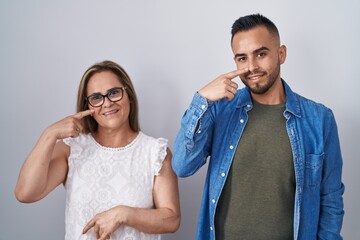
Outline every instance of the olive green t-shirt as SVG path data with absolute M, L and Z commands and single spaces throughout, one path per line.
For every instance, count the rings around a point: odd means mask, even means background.
M 254 102 L 253 109 L 248 112 L 248 121 L 238 146 L 224 187 L 221 194 L 217 207 L 215 219 L 215 231 L 217 240 L 279 240 L 293 239 L 293 219 L 295 191 L 295 177 L 293 159 L 290 143 L 286 128 L 286 120 L 283 115 L 285 104 L 275 105 L 264 105 Z

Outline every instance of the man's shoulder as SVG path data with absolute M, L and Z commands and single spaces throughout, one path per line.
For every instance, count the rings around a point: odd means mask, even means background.
M 316 100 L 308 98 L 304 96 L 297 93 L 294 93 L 294 94 L 297 98 L 300 104 L 308 106 L 310 106 L 323 109 L 326 110 L 331 110 L 324 104 L 316 101 Z
M 291 88 L 283 78 L 282 80 L 286 95 L 286 99 L 287 105 L 296 108 L 300 108 L 298 107 L 304 106 L 318 108 L 326 110 L 330 109 L 323 104 L 315 101 L 315 100 L 305 97 L 294 91 Z
M 299 109 L 301 116 L 305 117 L 314 116 L 312 117 L 317 117 L 333 115 L 332 110 L 328 107 L 322 103 L 318 102 L 314 100 L 303 96 L 297 93 L 293 92 L 293 97 L 292 97 L 290 102 L 286 103 L 293 106 L 295 106 Z

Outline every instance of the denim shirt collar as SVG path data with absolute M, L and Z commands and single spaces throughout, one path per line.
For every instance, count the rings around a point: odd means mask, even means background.
M 301 117 L 301 114 L 299 100 L 297 94 L 293 92 L 287 83 L 282 79 L 281 79 L 285 90 L 286 98 L 286 109 L 284 113 L 285 117 L 288 118 L 286 115 L 289 113 L 297 117 Z M 245 91 L 241 91 L 240 90 L 236 105 L 238 109 L 239 108 L 252 106 L 252 100 L 249 88 L 245 86 Z

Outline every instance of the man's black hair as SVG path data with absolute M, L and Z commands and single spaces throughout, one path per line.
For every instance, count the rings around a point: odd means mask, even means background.
M 249 15 L 241 17 L 235 21 L 232 27 L 231 34 L 231 42 L 232 42 L 234 35 L 239 32 L 246 31 L 250 30 L 258 26 L 262 26 L 266 27 L 268 31 L 276 36 L 280 36 L 277 28 L 273 22 L 264 16 L 260 14 L 251 14 L 253 15 Z

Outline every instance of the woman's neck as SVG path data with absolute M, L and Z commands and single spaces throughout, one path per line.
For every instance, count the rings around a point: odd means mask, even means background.
M 134 132 L 133 130 L 129 129 L 123 130 L 119 130 L 105 129 L 99 128 L 97 131 L 92 134 L 95 140 L 101 145 L 105 147 L 109 147 L 114 148 L 124 147 L 131 143 L 136 137 L 138 134 L 138 132 Z

